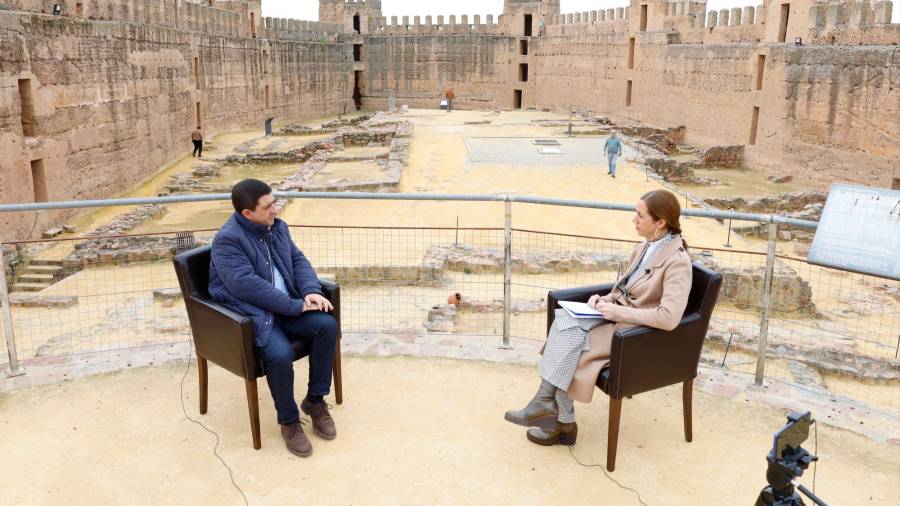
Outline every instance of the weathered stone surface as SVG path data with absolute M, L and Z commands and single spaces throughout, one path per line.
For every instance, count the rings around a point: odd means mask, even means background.
M 705 167 L 716 167 L 731 168 L 744 166 L 744 146 L 714 146 L 702 149 L 699 153 L 699 163 Z
M 791 192 L 789 193 L 781 193 L 774 197 L 743 197 L 739 196 L 720 198 L 708 198 L 703 200 L 705 204 L 724 210 L 731 209 L 742 212 L 761 213 L 780 213 L 806 211 L 808 205 L 823 205 L 827 199 L 827 192 Z M 819 216 L 821 212 L 820 208 L 808 208 L 809 216 L 814 216 L 815 209 L 819 209 Z
M 440 304 L 430 309 L 427 316 L 427 320 L 424 325 L 429 332 L 454 332 L 457 313 L 456 306 L 449 304 Z
M 645 161 L 652 171 L 663 178 L 666 181 L 672 182 L 691 183 L 696 181 L 692 162 L 679 162 L 669 158 L 649 158 Z
M 859 380 L 900 381 L 900 361 L 891 357 L 862 355 L 855 350 L 853 344 L 854 340 L 853 336 L 827 332 L 827 339 L 823 339 L 822 320 L 808 320 L 799 325 L 769 325 L 766 356 L 802 363 L 822 374 L 826 373 L 846 375 Z M 713 315 L 707 335 L 708 341 L 722 345 L 731 340 L 730 348 L 756 354 L 758 349 L 759 323 L 753 322 L 725 320 Z
M 545 251 L 541 252 L 514 253 L 510 261 L 513 272 L 527 274 L 570 272 L 586 272 L 606 270 L 616 270 L 624 260 L 623 256 L 607 255 L 590 252 L 560 251 Z M 436 269 L 472 273 L 497 273 L 503 271 L 503 251 L 487 248 L 481 248 L 465 245 L 454 246 L 433 246 L 426 252 L 423 264 Z
M 78 296 L 59 296 L 39 295 L 19 292 L 9 293 L 10 306 L 15 307 L 40 308 L 67 308 L 76 306 L 78 303 Z
M 180 289 L 174 288 L 169 289 L 157 289 L 153 291 L 153 299 L 162 303 L 166 307 L 172 307 L 176 302 L 182 298 L 182 294 Z
M 56 237 L 62 233 L 62 228 L 52 228 L 47 230 L 46 230 L 42 233 L 42 237 L 46 239 L 51 239 Z
M 700 257 L 695 259 L 723 275 L 724 281 L 719 297 L 741 309 L 761 309 L 765 284 L 765 266 L 747 269 L 740 269 L 724 265 L 714 257 Z M 818 314 L 812 299 L 812 288 L 808 281 L 800 277 L 796 271 L 779 262 L 776 262 L 772 280 L 771 305 L 773 312 L 788 313 L 798 313 L 810 315 Z
M 773 175 L 768 177 L 768 180 L 774 183 L 778 184 L 790 182 L 793 180 L 793 176 L 789 175 L 777 176 Z

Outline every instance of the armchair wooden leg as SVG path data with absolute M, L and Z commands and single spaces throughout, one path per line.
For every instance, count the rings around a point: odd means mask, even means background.
M 201 415 L 206 414 L 208 409 L 208 364 L 206 359 L 198 355 L 197 360 L 199 383 L 199 411 Z
M 614 399 L 610 398 L 609 413 L 608 441 L 607 460 L 607 470 L 612 473 L 615 468 L 616 453 L 619 430 L 622 401 L 621 399 Z
M 687 442 L 692 442 L 692 398 L 693 380 L 688 380 L 683 383 L 683 404 L 684 426 L 685 438 Z
M 245 382 L 249 412 L 254 449 L 259 450 L 261 446 L 260 424 L 259 413 L 258 392 L 256 379 L 251 380 L 247 379 Z
M 336 401 L 337 404 L 342 404 L 343 401 L 342 390 L 341 355 L 341 345 L 340 340 L 338 340 L 333 364 L 333 372 Z

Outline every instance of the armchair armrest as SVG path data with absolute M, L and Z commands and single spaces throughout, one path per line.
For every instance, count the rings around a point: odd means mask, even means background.
M 257 357 L 255 346 L 255 336 L 251 320 L 247 317 L 205 297 L 194 294 L 190 296 L 189 307 L 192 330 L 197 354 L 233 373 L 246 379 L 255 377 Z
M 615 283 L 605 283 L 607 284 L 594 285 L 572 288 L 554 290 L 548 291 L 547 314 L 547 330 L 548 334 L 555 318 L 555 310 L 560 308 L 558 301 L 587 302 L 590 297 L 595 294 L 604 295 L 610 293 Z
M 319 279 L 323 294 L 332 304 L 334 308 L 332 313 L 337 325 L 337 339 L 342 338 L 341 323 L 340 292 L 340 285 L 335 282 Z
M 668 331 L 642 326 L 631 327 L 617 331 L 612 338 L 608 389 L 608 393 L 612 398 L 617 399 L 689 380 L 696 377 L 699 360 L 706 332 L 705 322 L 699 313 L 692 313 L 683 317 L 680 323 L 675 329 Z

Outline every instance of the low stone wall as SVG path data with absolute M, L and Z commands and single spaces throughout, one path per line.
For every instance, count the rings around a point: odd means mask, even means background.
M 804 326 L 791 325 L 769 325 L 766 356 L 788 361 L 788 366 L 797 381 L 805 385 L 825 387 L 818 373 L 844 374 L 861 380 L 900 381 L 900 361 L 887 357 L 871 357 L 858 354 L 853 346 L 853 337 L 830 334 L 824 339 L 821 330 Z M 706 339 L 714 343 L 752 354 L 758 352 L 759 324 L 754 322 L 741 322 L 712 317 Z M 790 366 L 793 361 L 805 367 Z
M 785 192 L 773 197 L 740 197 L 708 198 L 703 200 L 705 204 L 724 210 L 733 209 L 737 211 L 753 213 L 763 213 L 767 214 L 804 211 L 809 206 L 815 204 L 822 205 L 826 202 L 828 194 L 824 192 Z
M 646 162 L 651 171 L 663 178 L 666 182 L 681 183 L 691 183 L 696 179 L 694 173 L 694 166 L 693 162 L 682 162 L 669 158 L 648 158 Z
M 625 260 L 625 256 L 613 255 L 606 255 L 590 252 L 562 251 L 546 251 L 543 252 L 514 253 L 511 258 L 511 271 L 520 274 L 531 274 L 577 272 L 592 272 L 618 269 Z M 451 246 L 432 246 L 425 254 L 423 264 L 433 269 L 470 273 L 502 273 L 504 269 L 503 261 L 504 257 L 502 250 L 464 245 L 455 245 Z
M 742 269 L 721 265 L 715 258 L 699 257 L 697 261 L 722 274 L 724 279 L 720 297 L 738 308 L 748 310 L 761 310 L 765 283 L 765 266 L 746 269 Z M 808 315 L 816 315 L 817 311 L 812 299 L 812 286 L 794 270 L 776 261 L 773 275 L 770 307 L 772 312 L 785 313 L 798 313 Z
M 700 151 L 698 155 L 698 164 L 706 168 L 733 168 L 742 167 L 744 163 L 744 146 L 739 145 L 737 146 L 714 146 L 705 148 Z

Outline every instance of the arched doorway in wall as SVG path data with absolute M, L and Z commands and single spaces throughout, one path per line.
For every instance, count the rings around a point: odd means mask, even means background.
M 361 33 L 361 26 L 360 17 L 359 13 L 356 13 L 353 17 L 353 29 L 357 34 Z

